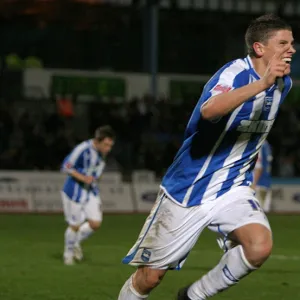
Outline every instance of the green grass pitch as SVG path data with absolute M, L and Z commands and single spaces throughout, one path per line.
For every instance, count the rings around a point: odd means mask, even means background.
M 122 264 L 121 260 L 135 241 L 145 219 L 145 215 L 105 215 L 102 228 L 84 244 L 85 260 L 81 263 L 74 266 L 63 266 L 62 261 L 63 237 L 65 226 L 63 217 L 58 215 L 0 215 L 0 300 L 117 300 L 119 290 L 134 268 Z M 256 299 L 277 300 L 300 299 L 300 237 L 300 216 L 270 216 L 270 220 L 274 234 L 274 248 L 273 255 L 263 267 L 258 271 L 245 278 L 236 286 L 214 298 L 228 300 L 251 300 Z M 149 299 L 164 300 L 174 299 L 179 288 L 197 279 L 217 263 L 221 253 L 215 241 L 215 234 L 205 230 L 181 271 L 169 271 L 163 282 L 153 293 Z

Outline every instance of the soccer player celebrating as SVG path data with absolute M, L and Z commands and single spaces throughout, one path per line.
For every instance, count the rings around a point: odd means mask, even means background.
M 89 237 L 93 232 L 99 228 L 102 220 L 102 213 L 100 209 L 101 202 L 99 194 L 99 189 L 96 181 L 101 175 L 105 166 L 105 157 L 111 150 L 114 144 L 115 136 L 114 132 L 110 126 L 103 126 L 96 130 L 94 138 L 83 142 L 76 146 L 73 150 L 64 160 L 62 167 L 62 171 L 68 174 L 61 192 L 65 217 L 68 224 L 69 225 L 65 232 L 65 238 L 64 261 L 65 265 L 70 265 L 74 264 L 74 258 L 81 261 L 83 257 L 81 246 L 81 242 Z
M 242 278 L 262 265 L 270 255 L 272 248 L 272 236 L 270 226 L 251 186 L 253 178 L 253 171 L 257 155 L 272 126 L 280 105 L 286 97 L 292 85 L 290 74 L 290 63 L 295 50 L 293 46 L 293 36 L 291 27 L 278 17 L 271 15 L 264 15 L 249 24 L 245 37 L 249 55 L 243 59 L 238 59 L 226 64 L 208 81 L 187 125 L 183 143 L 162 181 L 156 202 L 135 244 L 122 262 L 138 267 L 137 271 L 123 284 L 118 300 L 134 300 L 147 299 L 150 293 L 161 281 L 168 270 L 181 268 L 204 228 L 208 228 L 223 235 L 226 240 L 231 240 L 232 247 L 228 248 L 218 264 L 203 277 L 178 292 L 178 300 L 202 300 L 213 296 L 235 284 Z

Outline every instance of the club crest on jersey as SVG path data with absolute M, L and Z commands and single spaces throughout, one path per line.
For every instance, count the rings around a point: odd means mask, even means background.
M 270 111 L 272 105 L 273 97 L 269 96 L 267 96 L 264 98 L 264 102 L 263 111 Z
M 274 120 L 260 120 L 256 121 L 246 120 L 242 120 L 237 128 L 238 131 L 246 133 L 268 133 L 271 129 L 274 122 Z

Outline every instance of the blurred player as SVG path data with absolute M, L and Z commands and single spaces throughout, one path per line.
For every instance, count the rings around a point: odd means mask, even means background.
M 272 160 L 273 160 L 271 147 L 267 141 L 265 141 L 261 148 L 259 152 L 258 158 L 255 166 L 253 180 L 253 188 L 257 191 L 256 196 L 260 202 L 261 206 L 265 212 L 269 212 L 271 205 L 271 180 Z
M 81 246 L 81 242 L 89 237 L 93 232 L 99 228 L 102 220 L 102 213 L 100 209 L 101 202 L 97 182 L 102 173 L 105 166 L 105 157 L 111 150 L 114 144 L 115 135 L 110 126 L 105 126 L 97 128 L 94 138 L 83 142 L 74 148 L 72 152 L 65 158 L 62 167 L 63 172 L 68 173 L 62 192 L 62 196 L 65 218 L 69 225 L 65 233 L 64 263 L 71 266 L 74 262 L 74 258 L 80 261 L 83 257 Z
M 236 60 L 225 65 L 207 83 L 190 119 L 185 132 L 184 141 L 162 181 L 157 200 L 136 242 L 122 262 L 138 267 L 137 271 L 123 284 L 118 300 L 134 300 L 147 299 L 149 294 L 162 280 L 168 269 L 180 269 L 205 227 L 223 235 L 225 240 L 232 240 L 236 246 L 226 250 L 218 265 L 200 279 L 189 286 L 180 290 L 176 299 L 199 300 L 209 298 L 237 283 L 243 277 L 260 267 L 269 256 L 272 249 L 272 236 L 267 218 L 262 210 L 251 186 L 255 159 L 259 150 L 272 126 L 280 105 L 289 92 L 292 84 L 289 76 L 291 59 L 295 52 L 291 27 L 278 17 L 267 14 L 253 21 L 248 28 L 245 36 L 249 54 L 246 58 Z

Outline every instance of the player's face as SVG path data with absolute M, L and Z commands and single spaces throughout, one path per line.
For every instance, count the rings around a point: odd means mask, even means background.
M 289 46 L 288 50 L 282 55 L 282 59 L 286 61 L 289 65 L 289 73 L 290 71 L 290 65 L 292 58 L 293 55 L 296 51 L 294 47 L 294 40 L 292 32 L 289 30 L 281 30 L 274 32 L 274 33 L 269 39 L 265 45 L 263 45 L 263 58 L 266 64 L 267 65 L 276 52 L 280 51 L 283 47 Z
M 105 138 L 101 141 L 97 141 L 96 146 L 97 149 L 101 154 L 106 155 L 110 152 L 114 144 L 114 140 L 110 138 L 106 137 L 108 138 Z

